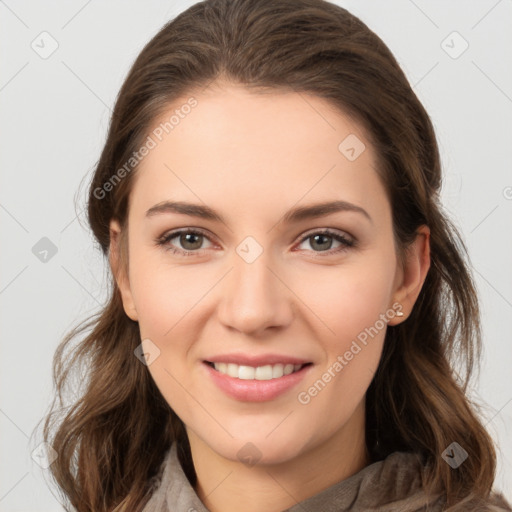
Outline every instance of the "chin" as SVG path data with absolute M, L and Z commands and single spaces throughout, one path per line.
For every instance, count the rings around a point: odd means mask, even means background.
M 250 467 L 256 464 L 262 464 L 271 465 L 284 463 L 300 455 L 304 447 L 304 436 L 300 434 L 300 438 L 295 439 L 293 433 L 289 431 L 283 431 L 284 436 L 277 436 L 273 439 L 274 433 L 267 437 L 267 429 L 264 434 L 260 431 L 253 435 L 249 432 L 242 436 L 232 438 L 226 435 L 221 439 L 207 439 L 207 443 L 210 448 L 223 458 L 236 462 L 240 462 Z M 294 430 L 296 436 L 299 430 Z M 272 430 L 268 428 L 268 433 Z

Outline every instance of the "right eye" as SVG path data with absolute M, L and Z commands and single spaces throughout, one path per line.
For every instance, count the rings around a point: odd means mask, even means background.
M 165 234 L 156 240 L 157 245 L 161 246 L 166 250 L 170 250 L 171 252 L 185 256 L 201 255 L 204 250 L 199 247 L 204 238 L 209 239 L 203 232 L 196 228 L 194 229 L 180 229 Z M 170 241 L 177 238 L 183 249 L 175 247 Z

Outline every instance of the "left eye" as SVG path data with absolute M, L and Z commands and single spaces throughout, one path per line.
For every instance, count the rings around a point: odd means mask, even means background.
M 355 245 L 355 244 L 352 240 L 337 232 L 333 232 L 329 230 L 325 230 L 320 232 L 311 233 L 307 235 L 301 240 L 301 244 L 310 239 L 310 246 L 313 247 L 315 246 L 320 247 L 320 251 L 313 251 L 316 252 L 328 252 L 329 254 L 347 249 Z M 340 245 L 337 249 L 331 250 L 332 243 L 332 238 L 340 243 Z M 326 244 L 325 241 L 326 239 L 331 241 Z
M 166 234 L 156 240 L 157 244 L 174 253 L 186 256 L 192 256 L 199 255 L 204 250 L 201 246 L 204 239 L 209 240 L 209 237 L 201 231 L 194 229 L 183 229 Z M 316 247 L 320 249 L 312 252 L 323 252 L 329 254 L 337 253 L 346 250 L 355 245 L 355 241 L 346 237 L 341 233 L 329 230 L 324 230 L 316 232 L 310 233 L 301 239 L 300 245 L 310 239 L 310 247 Z M 170 242 L 177 238 L 182 248 L 176 247 Z M 333 238 L 340 244 L 337 248 L 331 249 Z

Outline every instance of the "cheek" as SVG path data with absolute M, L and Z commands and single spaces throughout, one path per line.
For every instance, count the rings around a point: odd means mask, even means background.
M 197 273 L 193 265 L 183 265 L 169 264 L 162 255 L 139 252 L 134 251 L 133 258 L 130 259 L 131 269 L 130 275 L 133 298 L 139 318 L 139 322 L 142 332 L 148 337 L 152 335 L 158 338 L 169 336 L 177 323 L 182 321 L 186 316 L 193 313 L 193 309 L 215 282 L 209 283 L 206 274 L 204 279 L 198 278 Z
M 134 251 L 130 258 L 131 270 L 131 287 L 138 316 L 141 339 L 149 338 L 159 349 L 159 355 L 147 368 L 164 398 L 180 417 L 191 422 L 198 413 L 197 404 L 184 389 L 189 389 L 196 378 L 194 372 L 198 372 L 193 364 L 194 360 L 189 353 L 190 348 L 200 335 L 195 321 L 202 305 L 200 300 L 212 286 L 207 280 L 197 278 L 197 273 L 193 269 L 193 265 L 185 266 L 170 265 L 165 262 L 165 257 Z M 193 396 L 199 396 L 198 391 L 192 391 Z
M 308 307 L 314 312 L 331 332 L 332 343 L 339 343 L 343 344 L 349 339 L 356 337 L 361 331 L 374 325 L 381 315 L 385 313 L 391 304 L 394 272 L 393 261 L 381 254 L 380 257 L 358 261 L 347 265 L 341 265 L 337 268 L 333 267 L 306 274 L 302 280 L 300 286 L 295 286 L 298 297 L 303 297 Z
M 325 368 L 318 384 L 319 393 L 318 406 L 327 406 L 329 402 L 336 403 L 341 398 L 346 406 L 338 410 L 340 414 L 355 407 L 362 398 L 368 387 L 378 366 L 387 328 L 387 322 L 392 316 L 385 317 L 391 302 L 392 281 L 394 275 L 393 258 L 381 253 L 371 261 L 360 262 L 350 266 L 340 267 L 336 273 L 330 268 L 330 274 L 322 280 L 316 280 L 317 286 L 312 286 L 315 277 L 310 277 L 311 282 L 302 289 L 303 295 L 307 290 L 308 304 L 318 315 L 325 327 L 318 331 L 319 339 L 325 352 Z
M 388 284 L 389 278 L 384 278 L 376 271 L 338 281 L 325 286 L 316 291 L 331 299 L 325 301 L 321 319 L 330 330 L 322 329 L 322 334 L 318 339 L 325 353 L 325 359 L 315 375 L 301 387 L 299 401 L 313 415 L 323 416 L 324 411 L 329 410 L 329 418 L 323 427 L 330 431 L 335 431 L 338 426 L 345 423 L 362 401 L 378 367 L 382 352 L 387 326 L 385 314 L 389 302 Z

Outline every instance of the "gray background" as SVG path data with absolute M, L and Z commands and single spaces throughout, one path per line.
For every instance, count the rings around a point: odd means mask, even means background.
M 60 339 L 79 320 L 96 310 L 105 298 L 106 266 L 86 227 L 82 201 L 75 212 L 74 199 L 81 181 L 89 177 L 104 142 L 111 107 L 130 65 L 142 47 L 164 23 L 195 1 L 59 1 L 31 2 L 0 0 L 0 49 L 2 62 L 0 78 L 1 128 L 2 137 L 0 199 L 1 252 L 0 257 L 1 386 L 0 391 L 0 511 L 62 511 L 45 482 L 49 474 L 30 456 L 41 440 L 31 435 L 52 397 L 51 365 L 53 353 Z M 385 1 L 356 0 L 339 2 L 368 24 L 392 49 L 434 122 L 441 147 L 445 178 L 442 196 L 448 212 L 462 231 L 470 254 L 482 303 L 485 351 L 480 380 L 474 383 L 471 395 L 485 404 L 484 421 L 500 448 L 496 486 L 512 501 L 512 390 L 510 375 L 512 364 L 512 183 L 510 142 L 512 138 L 512 4 L 511 0 L 451 1 L 401 0 Z M 46 263 L 36 256 L 41 238 L 46 237 L 56 246 L 57 254 L 48 253 Z M 31 46 L 49 52 L 53 39 L 59 44 L 56 52 L 44 59 Z

